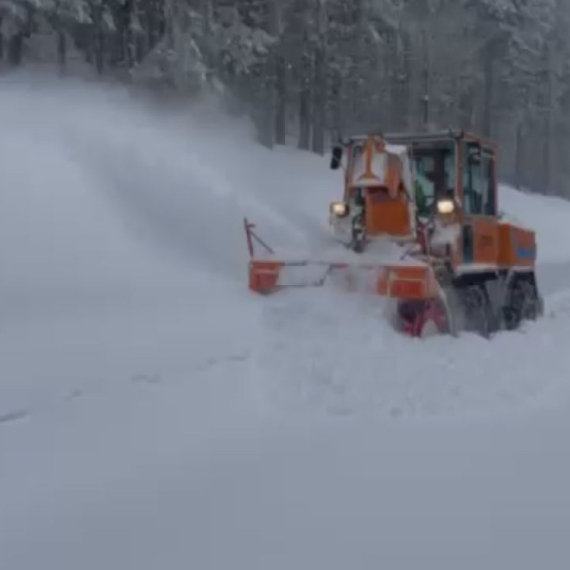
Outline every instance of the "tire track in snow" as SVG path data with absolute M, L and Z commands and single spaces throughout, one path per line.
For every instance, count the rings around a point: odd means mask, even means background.
M 11 423 L 28 418 L 30 414 L 29 410 L 23 409 L 15 409 L 17 410 L 12 410 L 4 413 L 0 413 L 0 424 L 6 424 Z

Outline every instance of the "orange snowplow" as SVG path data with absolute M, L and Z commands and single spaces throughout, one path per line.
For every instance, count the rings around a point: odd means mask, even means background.
M 489 142 L 461 130 L 430 133 L 354 137 L 333 148 L 331 169 L 344 168 L 344 188 L 342 200 L 329 205 L 329 219 L 333 238 L 340 248 L 337 254 L 316 260 L 306 259 L 294 260 L 281 258 L 259 237 L 253 224 L 244 220 L 250 256 L 249 286 L 252 291 L 265 294 L 292 287 L 321 286 L 333 278 L 348 290 L 376 294 L 397 301 L 397 328 L 413 336 L 424 336 L 429 332 L 457 332 L 461 330 L 473 330 L 487 337 L 497 330 L 517 328 L 524 320 L 537 318 L 543 311 L 535 276 L 536 242 L 534 231 L 501 220 L 497 210 L 496 148 Z

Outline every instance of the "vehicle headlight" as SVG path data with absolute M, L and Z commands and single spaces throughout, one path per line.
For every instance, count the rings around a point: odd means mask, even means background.
M 439 214 L 443 215 L 447 215 L 452 214 L 455 210 L 455 204 L 454 200 L 450 199 L 442 199 L 437 201 L 437 209 Z
M 330 205 L 330 213 L 340 218 L 347 216 L 349 212 L 349 205 L 344 202 L 335 202 Z

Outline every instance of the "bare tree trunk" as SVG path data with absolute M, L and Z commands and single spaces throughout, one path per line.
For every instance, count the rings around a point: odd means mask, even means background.
M 318 43 L 315 55 L 314 75 L 313 124 L 313 133 L 312 150 L 319 154 L 324 155 L 325 149 L 325 123 L 327 99 L 326 79 L 327 51 L 327 19 L 326 6 L 323 0 L 317 1 Z
M 399 83 L 399 93 L 398 114 L 402 129 L 407 130 L 413 125 L 413 114 L 411 98 L 412 86 L 412 54 L 413 48 L 410 36 L 404 29 L 401 33 L 402 48 L 401 59 L 401 64 L 398 77 Z
M 265 72 L 262 79 L 264 95 L 261 102 L 263 109 L 263 114 L 261 127 L 262 131 L 261 135 L 262 143 L 267 147 L 272 148 L 277 137 L 276 132 L 278 128 L 278 113 L 277 109 L 283 97 L 278 90 L 278 84 L 282 82 L 282 60 L 281 55 L 276 49 L 272 49 L 265 66 Z M 268 7 L 269 8 L 267 25 L 270 35 L 275 38 L 279 38 L 281 31 L 281 24 L 278 0 L 271 0 Z M 284 140 L 284 133 L 280 132 L 279 138 Z M 210 3 L 210 10 L 213 10 L 213 5 Z
M 543 186 L 546 193 L 552 193 L 551 182 L 551 153 L 552 131 L 553 99 L 553 80 L 552 57 L 552 49 L 548 43 L 546 57 L 546 92 L 544 128 L 543 163 Z
M 23 45 L 24 41 L 24 35 L 22 31 L 19 31 L 9 37 L 8 44 L 8 61 L 11 66 L 20 66 L 22 62 Z
M 276 96 L 274 70 L 275 66 L 274 57 L 270 57 L 265 67 L 266 71 L 263 75 L 262 96 L 259 102 L 261 108 L 259 114 L 258 133 L 259 141 L 265 146 L 269 148 L 273 148 L 275 137 L 275 118 Z
M 325 150 L 325 120 L 326 100 L 325 77 L 325 57 L 323 49 L 318 48 L 315 59 L 315 83 L 313 105 L 314 112 L 313 115 L 313 133 L 312 150 L 316 153 L 323 155 Z
M 124 55 L 123 59 L 127 61 L 127 66 L 130 70 L 134 65 L 136 57 L 135 49 L 134 26 L 134 19 L 136 7 L 134 0 L 126 0 L 124 3 L 122 8 L 123 12 L 123 49 Z
M 65 32 L 60 25 L 58 26 L 57 43 L 58 65 L 60 74 L 65 74 L 66 70 L 67 62 L 67 38 Z
M 460 90 L 460 98 L 458 107 L 458 126 L 462 129 L 466 130 L 473 129 L 475 125 L 475 102 L 476 98 L 472 87 L 467 88 L 463 87 Z
M 286 125 L 287 109 L 286 90 L 287 86 L 286 75 L 286 64 L 282 55 L 278 55 L 276 63 L 276 103 L 275 126 L 275 133 L 276 143 L 279 145 L 286 145 Z
M 102 5 L 98 4 L 93 7 L 93 44 L 92 48 L 93 50 L 96 69 L 98 74 L 101 75 L 104 69 L 104 45 L 103 22 L 103 9 Z
M 159 40 L 162 34 L 164 33 L 165 21 L 166 9 L 163 5 L 158 6 L 155 1 L 150 1 L 143 4 L 145 7 L 146 34 L 145 49 L 148 52 L 152 50 Z
M 344 129 L 343 109 L 342 100 L 342 79 L 339 74 L 335 73 L 332 78 L 331 93 L 332 126 L 333 128 L 333 138 L 338 139 L 342 137 Z
M 487 137 L 492 137 L 493 133 L 492 115 L 494 92 L 494 58 L 495 56 L 494 43 L 490 42 L 484 51 L 484 94 L 482 127 L 483 135 Z
M 270 86 L 271 90 L 271 101 L 272 109 L 271 116 L 268 117 L 272 124 L 272 132 L 273 142 L 282 145 L 286 145 L 286 123 L 287 111 L 286 107 L 287 103 L 286 92 L 287 88 L 286 67 L 286 62 L 282 49 L 278 47 L 273 49 L 271 56 L 271 67 L 272 81 Z M 269 25 L 270 34 L 279 41 L 283 32 L 282 14 L 280 0 L 270 0 Z
M 310 150 L 311 144 L 311 126 L 312 122 L 311 117 L 311 82 L 310 80 L 312 67 L 310 55 L 305 52 L 302 57 L 302 80 L 299 107 L 299 120 L 300 124 L 299 141 L 299 148 L 305 150 Z
M 523 183 L 523 138 L 524 133 L 522 119 L 517 126 L 515 148 L 515 185 L 517 189 L 522 189 Z
M 424 130 L 428 130 L 429 128 L 431 118 L 430 115 L 430 85 L 431 73 L 430 64 L 429 45 L 427 36 L 427 32 L 424 28 L 422 36 L 422 40 L 424 56 L 423 69 L 423 84 L 422 107 L 422 126 Z
M 543 158 L 543 183 L 544 191 L 549 194 L 554 192 L 551 186 L 551 147 L 552 127 L 551 112 L 547 110 L 547 117 L 545 118 L 544 133 Z

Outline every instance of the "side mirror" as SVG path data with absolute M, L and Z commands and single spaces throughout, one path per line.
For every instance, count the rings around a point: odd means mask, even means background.
M 332 151 L 332 155 L 330 167 L 333 170 L 337 170 L 340 168 L 343 155 L 343 148 L 340 146 L 335 146 Z

